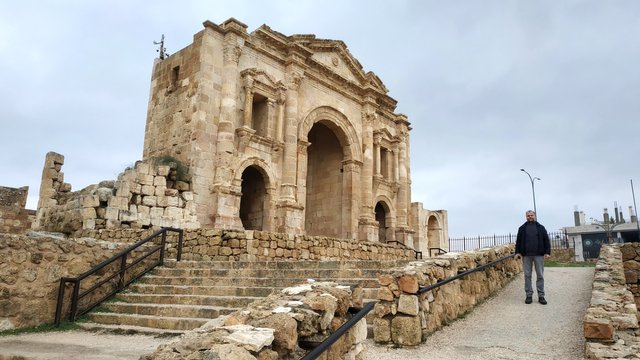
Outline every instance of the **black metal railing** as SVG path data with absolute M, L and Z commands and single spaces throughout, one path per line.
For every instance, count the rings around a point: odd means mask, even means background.
M 414 253 L 414 257 L 417 259 L 421 259 L 423 258 L 422 253 L 421 251 L 418 251 L 401 242 L 397 241 L 393 240 L 395 241 L 388 241 L 385 243 L 390 244 L 398 244 L 406 248 L 407 249 L 412 250 Z
M 164 261 L 167 232 L 178 232 L 177 256 L 175 260 L 180 261 L 182 252 L 183 230 L 172 228 L 162 228 L 146 238 L 125 249 L 112 257 L 100 263 L 90 270 L 74 278 L 62 277 L 60 281 L 55 317 L 55 326 L 59 325 L 63 320 L 63 314 L 66 284 L 72 284 L 73 289 L 70 301 L 68 320 L 73 322 L 80 316 L 88 312 L 110 297 L 122 290 L 131 283 L 138 279 L 158 265 L 162 265 Z M 159 239 L 160 243 L 147 247 L 142 246 Z M 83 281 L 89 284 L 87 289 L 82 289 Z M 134 250 L 140 252 L 139 257 L 133 257 Z M 83 299 L 87 299 L 85 304 L 79 304 Z M 157 260 L 151 257 L 157 253 Z
M 449 251 L 462 251 L 480 249 L 478 248 L 492 247 L 511 243 L 515 243 L 517 235 L 512 233 L 505 235 L 498 235 L 480 236 L 456 238 L 449 238 Z M 565 232 L 550 232 L 548 233 L 550 240 L 552 249 L 566 249 L 572 247 Z
M 428 248 L 429 252 L 429 256 L 432 257 L 433 255 L 433 251 L 437 251 L 436 256 L 439 255 L 447 253 L 447 251 L 438 247 Z
M 440 280 L 434 284 L 424 287 L 420 287 L 418 291 L 418 295 L 422 294 L 429 291 L 456 280 L 473 273 L 494 265 L 498 263 L 509 259 L 515 257 L 516 254 L 511 254 L 500 258 L 474 268 L 463 272 L 456 275 L 443 280 Z
M 351 328 L 359 321 L 367 315 L 374 307 L 377 301 L 373 301 L 368 303 L 361 309 L 350 319 L 322 342 L 316 346 L 313 350 L 303 357 L 301 360 L 315 360 L 328 349 Z M 516 254 L 510 254 L 477 267 L 473 269 L 468 270 L 446 279 L 440 280 L 434 284 L 424 287 L 420 287 L 417 294 L 421 294 L 435 289 L 448 283 L 459 279 L 472 273 L 479 271 L 503 261 L 513 258 Z

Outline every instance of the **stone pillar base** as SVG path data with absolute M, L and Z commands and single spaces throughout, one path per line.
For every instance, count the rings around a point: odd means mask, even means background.
M 218 186 L 212 190 L 212 194 L 214 201 L 214 212 L 211 216 L 213 221 L 212 226 L 215 229 L 222 229 L 239 230 L 243 229 L 243 226 L 239 216 L 240 203 L 241 197 L 241 192 L 230 187 L 224 186 Z
M 366 241 L 379 242 L 379 226 L 377 221 L 371 219 L 365 218 L 361 218 L 358 223 L 358 240 L 362 241 Z
M 410 247 L 413 247 L 413 237 L 414 231 L 408 228 L 403 227 L 399 227 L 395 229 L 395 240 Z
M 276 231 L 281 233 L 294 234 L 304 234 L 304 207 L 295 202 L 289 201 L 284 201 L 277 204 L 276 225 Z

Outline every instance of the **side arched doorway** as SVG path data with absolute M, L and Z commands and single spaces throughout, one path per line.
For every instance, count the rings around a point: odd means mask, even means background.
M 443 248 L 441 241 L 442 228 L 436 216 L 429 216 L 427 223 L 427 232 L 428 248 Z M 429 249 L 424 249 L 427 250 Z
M 266 198 L 265 180 L 263 175 L 257 167 L 253 166 L 249 166 L 243 171 L 242 175 L 240 209 L 240 219 L 245 230 L 263 230 L 265 224 L 264 223 Z
M 378 202 L 375 207 L 375 219 L 378 223 L 378 241 L 385 244 L 388 240 L 387 235 L 388 228 L 391 225 L 387 223 L 387 217 L 389 212 L 384 203 L 382 202 Z

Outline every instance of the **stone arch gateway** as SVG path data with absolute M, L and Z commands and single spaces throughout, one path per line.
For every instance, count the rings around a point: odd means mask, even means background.
M 374 241 L 380 241 L 380 227 L 375 208 L 382 197 L 388 210 L 385 214 L 385 240 L 393 239 L 409 245 L 414 243 L 413 237 L 422 231 L 412 218 L 409 142 L 410 124 L 406 116 L 395 112 L 397 102 L 388 95 L 388 89 L 374 73 L 364 70 L 341 40 L 318 39 L 313 35 L 284 35 L 264 25 L 249 33 L 245 24 L 231 18 L 220 24 L 205 21 L 203 30 L 195 34 L 191 44 L 163 59 L 156 59 L 153 68 L 144 144 L 143 160 L 170 155 L 189 169 L 194 214 L 200 227 L 218 229 L 250 229 Z

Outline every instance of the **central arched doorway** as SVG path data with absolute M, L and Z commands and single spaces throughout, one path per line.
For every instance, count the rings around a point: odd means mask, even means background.
M 307 137 L 310 144 L 307 150 L 306 202 L 305 207 L 305 230 L 308 235 L 319 235 L 333 237 L 343 237 L 342 231 L 343 221 L 343 170 L 342 166 L 344 155 L 341 144 L 333 131 L 327 126 L 321 122 L 316 122 L 309 132 Z

